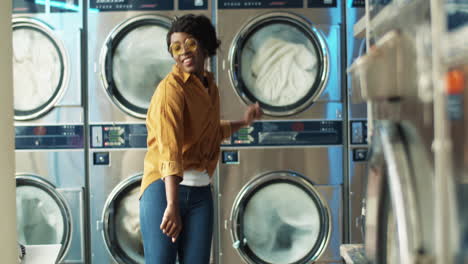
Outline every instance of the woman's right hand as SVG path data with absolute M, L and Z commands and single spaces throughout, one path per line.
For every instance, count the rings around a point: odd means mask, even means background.
M 181 221 L 180 212 L 178 206 L 172 205 L 168 205 L 165 210 L 160 228 L 163 232 L 163 233 L 172 238 L 172 241 L 174 244 L 182 229 L 182 225 Z

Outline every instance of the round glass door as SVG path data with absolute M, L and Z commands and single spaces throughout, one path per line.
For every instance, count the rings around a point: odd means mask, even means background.
M 48 112 L 60 98 L 64 91 L 68 81 L 68 68 L 69 70 L 67 55 L 62 43 L 55 37 L 51 28 L 45 24 L 33 19 L 21 18 L 17 18 L 13 20 L 13 31 L 12 35 L 13 43 L 14 107 L 16 120 L 29 120 L 37 118 Z
M 170 71 L 174 62 L 167 49 L 166 44 L 166 38 L 170 25 L 170 20 L 163 17 L 147 15 L 133 18 L 118 26 L 111 34 L 108 38 L 101 57 L 101 62 L 103 78 L 103 85 L 113 101 L 118 107 L 128 114 L 135 117 L 144 119 L 152 96 L 158 84 Z
M 25 245 L 61 244 L 62 246 L 60 250 L 59 259 L 63 258 L 70 245 L 71 233 L 71 215 L 70 210 L 62 196 L 58 193 L 53 185 L 37 176 L 29 175 L 21 175 L 16 177 L 16 197 L 17 219 L 17 226 L 18 242 Z
M 236 199 L 231 216 L 231 222 L 232 226 L 231 233 L 235 247 L 243 258 L 249 263 L 289 263 L 308 263 L 316 259 L 320 256 L 328 242 L 331 229 L 330 214 L 328 208 L 314 186 L 302 176 L 288 172 L 272 172 L 258 177 L 246 185 L 241 191 Z
M 244 102 L 248 104 L 258 101 L 266 114 L 276 116 L 285 116 L 295 114 L 304 110 L 312 104 L 319 97 L 327 82 L 329 71 L 329 61 L 327 47 L 320 32 L 311 25 L 308 21 L 290 14 L 280 13 L 272 13 L 256 18 L 243 28 L 236 37 L 231 48 L 230 56 L 231 66 L 231 81 L 237 92 Z
M 118 185 L 109 196 L 105 206 L 103 214 L 104 232 L 105 241 L 108 248 L 117 262 L 121 263 L 144 264 L 144 258 L 142 238 L 140 230 L 139 209 L 139 195 L 142 173 L 129 178 Z

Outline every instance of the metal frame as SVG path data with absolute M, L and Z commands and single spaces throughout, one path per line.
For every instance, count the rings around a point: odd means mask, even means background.
M 69 55 L 63 43 L 60 39 L 56 37 L 52 27 L 44 22 L 34 18 L 20 16 L 22 17 L 16 17 L 12 19 L 13 31 L 17 27 L 26 27 L 38 30 L 48 37 L 55 46 L 61 57 L 63 65 L 63 70 L 62 79 L 57 93 L 50 102 L 46 105 L 40 110 L 34 113 L 28 115 L 20 116 L 16 115 L 14 116 L 15 120 L 22 121 L 26 121 L 30 120 L 35 119 L 44 115 L 55 107 L 56 103 L 60 101 L 65 93 L 65 91 L 68 87 L 70 79 L 70 62 Z M 23 95 L 26 96 L 31 96 L 29 95 Z

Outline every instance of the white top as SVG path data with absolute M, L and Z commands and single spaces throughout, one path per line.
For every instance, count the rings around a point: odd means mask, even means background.
M 61 244 L 50 244 L 46 245 L 25 245 L 25 255 L 20 264 L 52 264 L 57 263 L 58 256 L 61 248 Z
M 180 183 L 180 185 L 189 186 L 205 186 L 210 185 L 210 177 L 206 171 L 188 170 L 184 172 L 183 179 Z

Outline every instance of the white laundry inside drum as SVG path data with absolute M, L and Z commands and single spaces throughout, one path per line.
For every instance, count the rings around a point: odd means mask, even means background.
M 138 263 L 144 263 L 144 257 L 142 239 L 140 228 L 139 207 L 139 185 L 128 192 L 126 194 L 115 206 L 116 213 L 114 221 L 115 225 L 115 233 L 118 243 L 127 256 Z
M 321 225 L 319 209 L 311 196 L 299 187 L 295 185 L 287 183 L 274 183 L 264 187 L 258 191 L 251 197 L 246 206 L 243 217 L 243 231 L 249 247 L 256 256 L 267 263 L 295 263 L 310 253 L 312 249 L 318 242 Z M 281 197 L 277 196 L 281 193 Z
M 60 244 L 64 243 L 63 238 L 65 225 L 62 211 L 58 204 L 48 193 L 41 189 L 33 186 L 18 186 L 16 190 L 17 225 L 18 242 L 27 245 L 52 244 Z
M 62 57 L 63 56 L 58 49 L 53 40 L 44 33 L 36 29 L 24 27 L 20 27 L 13 30 L 13 64 L 14 86 L 14 109 L 20 111 L 31 111 L 45 106 L 57 93 L 63 81 L 63 69 L 64 67 Z
M 169 29 L 154 25 L 143 25 L 132 30 L 124 36 L 117 46 L 113 53 L 112 72 L 116 88 L 121 95 L 129 102 L 135 106 L 140 108 L 147 109 L 156 87 L 159 83 L 170 71 L 174 62 L 167 50 L 166 43 L 166 35 Z
M 278 107 L 291 105 L 296 103 L 305 97 L 313 88 L 318 72 L 319 62 L 316 51 L 310 39 L 302 32 L 295 27 L 287 24 L 276 23 L 264 27 L 254 33 L 246 42 L 241 54 L 241 75 L 249 91 L 260 101 L 269 105 Z

